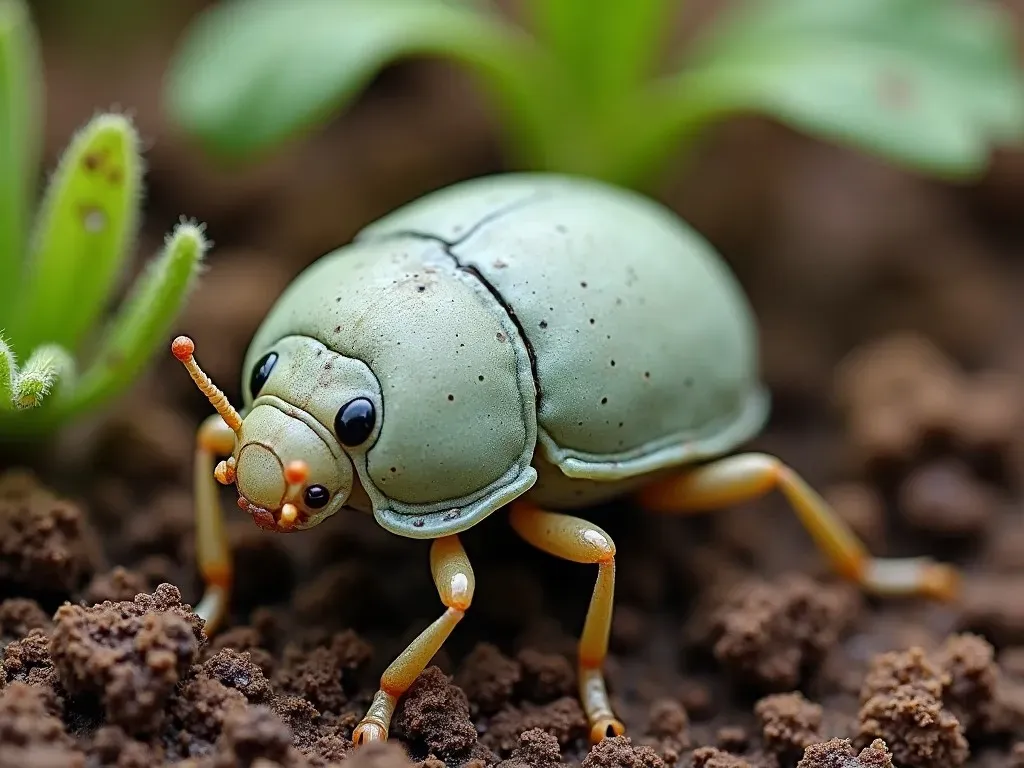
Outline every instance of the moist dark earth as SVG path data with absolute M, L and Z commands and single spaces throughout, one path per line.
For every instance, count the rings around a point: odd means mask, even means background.
M 957 185 L 922 179 L 856 153 L 817 143 L 766 121 L 746 118 L 716 127 L 653 190 L 712 241 L 739 276 L 761 318 L 765 377 L 776 398 L 771 425 L 751 447 L 776 453 L 820 489 L 878 556 L 934 556 L 964 569 L 964 595 L 956 605 L 874 599 L 836 578 L 779 495 L 717 513 L 686 518 L 650 515 L 619 502 L 587 513 L 615 538 L 619 555 L 609 686 L 628 735 L 591 747 L 575 688 L 575 648 L 596 570 L 542 556 L 517 539 L 500 512 L 463 537 L 479 584 L 469 614 L 399 706 L 389 744 L 352 751 L 350 737 L 387 662 L 442 610 L 430 578 L 426 544 L 392 537 L 363 516 L 340 514 L 313 531 L 287 536 L 261 531 L 224 496 L 237 570 L 231 620 L 208 642 L 191 608 L 202 592 L 194 561 L 191 474 L 194 429 L 211 410 L 175 360 L 159 349 L 148 374 L 113 406 L 43 446 L 5 446 L 0 491 L 0 768 L 203 766 L 403 766 L 791 768 L 1019 768 L 1024 765 L 1024 316 L 1020 259 L 1024 236 L 1024 153 L 999 152 L 984 179 Z M 124 36 L 106 38 L 98 26 L 76 31 L 42 16 L 48 82 L 47 169 L 73 130 L 100 106 L 130 108 L 147 145 L 146 219 L 133 272 L 181 213 L 204 220 L 215 243 L 206 273 L 174 331 L 191 334 L 207 372 L 237 401 L 245 346 L 269 304 L 299 270 L 379 215 L 418 195 L 464 178 L 505 169 L 498 125 L 465 77 L 438 63 L 410 62 L 386 71 L 351 111 L 254 170 L 218 168 L 165 124 L 156 91 L 171 44 L 198 2 L 181 2 Z M 688 23 L 715 4 L 694 2 Z

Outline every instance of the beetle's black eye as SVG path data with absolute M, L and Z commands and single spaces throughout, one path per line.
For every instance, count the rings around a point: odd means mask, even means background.
M 349 446 L 355 446 L 361 444 L 369 437 L 373 430 L 375 422 L 375 410 L 371 401 L 365 398 L 357 398 L 344 405 L 339 411 L 335 419 L 335 431 L 342 444 Z
M 326 505 L 330 497 L 328 490 L 323 485 L 312 485 L 305 490 L 304 499 L 306 506 L 313 509 L 319 509 Z
M 249 385 L 252 398 L 256 398 L 268 379 L 278 359 L 277 353 L 273 352 L 269 352 L 257 361 L 253 368 L 250 379 Z

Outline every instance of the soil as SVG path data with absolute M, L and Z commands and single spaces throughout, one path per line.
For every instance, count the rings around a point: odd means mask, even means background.
M 731 510 L 689 519 L 649 515 L 618 502 L 587 515 L 614 537 L 620 554 L 608 684 L 628 734 L 591 748 L 575 688 L 575 645 L 595 575 L 592 569 L 544 557 L 517 539 L 499 513 L 463 537 L 479 584 L 472 609 L 397 709 L 390 743 L 353 752 L 350 737 L 385 665 L 440 611 L 424 544 L 394 537 L 360 515 L 339 515 L 311 532 L 288 537 L 259 530 L 224 497 L 238 576 L 229 624 L 207 641 L 191 608 L 202 593 L 194 559 L 191 478 L 193 431 L 210 408 L 169 354 L 158 353 L 148 374 L 116 404 L 41 448 L 7 447 L 0 490 L 0 767 L 179 765 L 191 768 L 525 766 L 757 768 L 1022 768 L 1024 761 L 1024 346 L 1020 250 L 1024 241 L 1024 153 L 1000 152 L 984 179 L 957 186 L 926 180 L 850 151 L 814 142 L 762 119 L 743 119 L 718 126 L 654 191 L 714 243 L 741 279 L 762 322 L 765 376 L 776 397 L 772 423 L 752 447 L 781 456 L 824 494 L 878 556 L 934 556 L 964 569 L 964 600 L 954 605 L 870 598 L 835 578 L 778 493 Z M 206 371 L 237 401 L 244 347 L 272 300 L 297 272 L 377 216 L 414 197 L 463 178 L 503 170 L 499 127 L 467 77 L 437 62 L 410 62 L 387 70 L 348 113 L 252 170 L 219 168 L 167 126 L 158 108 L 158 86 L 170 47 L 199 0 L 167 4 L 161 21 L 124 36 L 94 25 L 88 35 L 44 17 L 48 86 L 47 168 L 75 128 L 96 109 L 117 103 L 131 109 L 147 143 L 147 216 L 133 273 L 181 213 L 203 219 L 215 243 L 208 269 L 175 330 L 192 334 Z

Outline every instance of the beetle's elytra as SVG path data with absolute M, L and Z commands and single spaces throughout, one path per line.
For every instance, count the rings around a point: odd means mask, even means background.
M 241 415 L 198 368 L 190 339 L 178 337 L 171 348 L 218 411 L 199 428 L 196 492 L 198 555 L 208 591 L 197 607 L 210 632 L 224 617 L 231 581 L 231 562 L 213 480 L 237 486 L 239 505 L 262 527 L 279 532 L 309 529 L 343 509 L 369 511 L 389 532 L 431 540 L 430 566 L 445 611 L 384 672 L 376 698 L 352 737 L 358 743 L 386 738 L 394 707 L 471 605 L 474 573 L 457 535 L 507 504 L 511 529 L 536 547 L 561 558 L 598 565 L 597 583 L 578 649 L 580 693 L 595 741 L 624 732 L 611 707 L 602 673 L 612 612 L 615 546 L 605 531 L 567 512 L 629 494 L 640 508 L 685 514 L 713 510 L 780 489 L 838 573 L 875 593 L 953 599 L 958 593 L 958 572 L 928 559 L 873 559 L 850 530 L 797 474 L 778 459 L 761 453 L 730 454 L 764 426 L 769 401 L 759 379 L 756 325 L 750 307 L 730 271 L 705 241 L 666 207 L 632 192 L 590 180 L 550 174 L 504 174 L 457 184 L 415 201 L 365 228 L 352 243 L 322 257 L 291 283 L 258 330 L 245 356 Z

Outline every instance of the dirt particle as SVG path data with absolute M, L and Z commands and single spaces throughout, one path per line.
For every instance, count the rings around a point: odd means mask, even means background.
M 892 652 L 879 655 L 872 660 L 861 694 L 862 705 L 859 714 L 858 740 L 865 744 L 879 738 L 891 746 L 894 763 L 907 768 L 956 768 L 965 764 L 969 755 L 969 748 L 961 724 L 954 714 L 944 706 L 941 698 L 944 685 L 950 678 L 927 658 L 923 650 L 916 647 L 904 652 Z
M 0 766 L 21 766 L 25 768 L 45 768 L 63 766 L 70 768 L 85 768 L 85 758 L 82 753 L 74 749 L 74 744 L 60 719 L 50 711 L 43 691 L 34 686 L 21 682 L 14 682 L 0 689 Z
M 576 679 L 576 672 L 568 658 L 560 654 L 546 653 L 530 648 L 525 648 L 515 656 L 521 668 L 521 680 L 519 686 L 520 695 L 531 702 L 542 703 L 575 693 Z
M 936 665 L 944 672 L 942 697 L 945 704 L 961 723 L 968 734 L 984 731 L 992 719 L 998 701 L 1000 670 L 995 661 L 995 650 L 989 642 L 980 636 L 971 634 L 960 634 L 948 637 L 934 655 Z
M 55 628 L 50 643 L 50 654 L 63 686 L 72 694 L 93 694 L 101 699 L 108 721 L 134 732 L 156 729 L 162 721 L 166 703 L 174 689 L 187 673 L 203 641 L 201 620 L 182 605 L 180 591 L 168 584 L 161 584 L 153 595 L 141 594 L 133 602 L 105 603 L 90 608 L 69 604 L 61 606 L 55 616 Z
M 563 764 L 559 744 L 555 737 L 541 729 L 530 729 L 522 733 L 519 738 L 519 742 L 508 759 L 498 764 L 498 768 L 560 768 Z
M 83 597 L 86 602 L 93 605 L 107 601 L 113 602 L 130 601 L 137 595 L 146 592 L 150 589 L 146 578 L 140 573 L 128 570 L 120 566 L 116 566 L 112 571 L 95 575 L 87 587 Z
M 901 486 L 898 504 L 905 520 L 916 529 L 937 535 L 952 537 L 973 536 L 983 532 L 996 514 L 998 503 L 994 493 L 977 479 L 963 462 L 952 458 L 930 463 L 915 469 Z
M 692 757 L 693 768 L 753 768 L 747 761 L 737 756 L 713 747 L 701 747 L 694 751 Z
M 823 711 L 821 706 L 808 700 L 798 691 L 767 696 L 758 701 L 755 706 L 755 714 L 761 726 L 763 742 L 766 748 L 779 757 L 780 761 L 787 763 L 795 762 L 804 752 L 807 747 L 820 740 Z
M 352 688 L 354 674 L 371 658 L 372 648 L 354 632 L 347 630 L 333 635 L 327 644 L 319 645 L 309 649 L 295 645 L 286 648 L 282 668 L 273 681 L 280 691 L 305 698 L 322 712 L 340 714 L 350 698 L 348 690 Z
M 502 332 L 500 331 L 496 333 L 496 339 L 500 342 L 504 342 L 506 339 L 506 335 Z
M 491 719 L 482 740 L 485 745 L 502 755 L 507 755 L 517 747 L 519 734 L 529 730 L 539 729 L 549 734 L 563 747 L 586 737 L 588 730 L 587 720 L 577 697 L 565 696 L 541 705 L 525 702 L 520 706 L 507 705 Z
M 489 643 L 479 643 L 465 659 L 454 679 L 455 683 L 466 693 L 472 709 L 477 713 L 491 714 L 497 711 L 511 699 L 514 690 L 521 678 L 521 668 L 519 663 L 503 655 L 496 646 Z
M 33 475 L 24 472 L 10 471 L 0 476 L 0 587 L 18 591 L 22 597 L 37 595 L 69 595 L 83 584 L 94 572 L 99 561 L 98 541 L 81 508 L 77 505 L 60 498 L 39 484 Z
M 32 629 L 49 630 L 51 626 L 50 618 L 41 608 L 36 601 L 25 598 L 11 598 L 0 602 L 0 647 L 5 646 L 12 641 L 23 639 Z
M 691 747 L 691 740 L 689 730 L 689 720 L 686 711 L 680 703 L 672 699 L 662 698 L 653 702 L 650 706 L 647 733 L 657 739 L 657 751 L 672 765 L 678 761 L 682 753 Z
M 447 676 L 436 666 L 431 666 L 423 671 L 400 701 L 393 718 L 393 732 L 417 745 L 426 752 L 446 759 L 466 755 L 477 742 L 477 733 L 469 715 L 469 704 L 464 692 L 452 684 Z
M 893 759 L 884 741 L 877 739 L 857 754 L 850 740 L 837 738 L 808 746 L 796 768 L 893 768 Z
M 582 768 L 663 768 L 665 763 L 650 746 L 635 746 L 629 737 L 623 735 L 606 739 L 594 745 L 582 762 Z
M 816 667 L 833 646 L 853 617 L 856 595 L 843 585 L 834 586 L 820 584 L 801 574 L 793 574 L 772 582 L 756 579 L 737 585 L 729 594 L 712 619 L 713 652 L 718 661 L 736 675 L 770 690 L 779 692 L 796 688 L 807 672 Z

